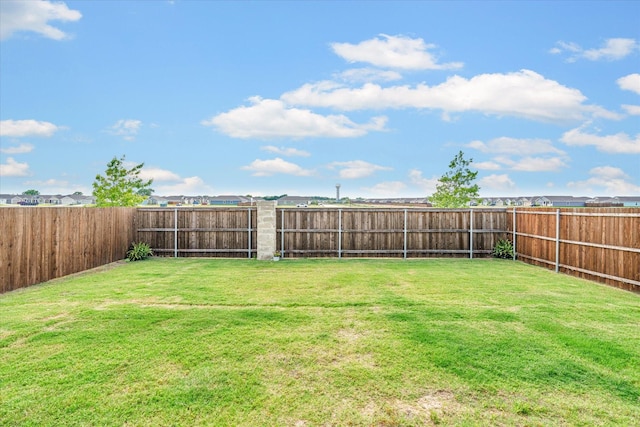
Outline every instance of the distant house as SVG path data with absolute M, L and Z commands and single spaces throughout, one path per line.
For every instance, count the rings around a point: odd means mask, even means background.
M 517 206 L 528 207 L 532 206 L 532 202 L 531 198 L 525 197 L 519 197 L 516 204 Z
M 62 196 L 60 195 L 42 195 L 38 197 L 39 202 L 42 203 L 54 205 L 60 205 Z
M 619 196 L 615 198 L 620 201 L 624 207 L 640 207 L 640 196 Z
M 612 198 L 608 197 L 596 197 L 586 200 L 585 204 L 586 207 L 622 207 L 623 203 L 616 197 Z
M 218 195 L 220 196 L 211 197 L 207 198 L 207 204 L 215 206 L 237 206 L 241 204 L 244 204 L 251 201 L 250 197 L 234 195 Z
M 369 204 L 373 204 L 394 205 L 392 204 L 401 205 L 431 206 L 432 206 L 428 199 L 429 198 L 371 198 L 367 199 L 356 200 L 357 202 L 361 202 Z
M 277 206 L 290 206 L 305 205 L 309 205 L 313 199 L 312 197 L 304 196 L 285 196 L 277 200 Z
M 585 207 L 588 197 L 559 196 L 540 196 L 534 198 L 533 203 L 534 206 L 551 207 Z
M 149 197 L 141 204 L 148 206 L 153 206 L 155 205 L 164 206 L 168 205 L 168 202 L 166 198 L 153 195 Z
M 77 203 L 75 199 L 73 197 L 69 196 L 65 196 L 60 199 L 60 204 L 65 206 L 74 205 Z
M 180 206 L 186 203 L 185 201 L 185 197 L 183 196 L 166 196 L 165 199 L 168 205 L 171 206 Z
M 94 204 L 96 199 L 92 196 L 87 196 L 74 194 L 72 195 L 63 196 L 59 200 L 59 204 L 66 206 L 81 205 Z

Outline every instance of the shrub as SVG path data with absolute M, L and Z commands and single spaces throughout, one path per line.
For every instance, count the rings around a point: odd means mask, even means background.
M 142 242 L 132 243 L 131 248 L 127 252 L 127 259 L 130 261 L 136 261 L 143 260 L 153 255 L 153 252 L 149 244 Z
M 509 259 L 513 259 L 514 251 L 513 245 L 511 241 L 506 239 L 500 239 L 495 245 L 492 252 L 492 256 L 496 258 Z

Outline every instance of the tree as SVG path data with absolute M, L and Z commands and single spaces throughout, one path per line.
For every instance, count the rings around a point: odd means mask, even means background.
M 38 190 L 32 189 L 30 189 L 25 191 L 21 194 L 26 195 L 35 196 L 40 195 L 40 192 Z
M 138 195 L 146 197 L 150 197 L 154 191 L 153 189 L 149 188 L 144 188 L 137 191 L 137 193 Z
M 460 151 L 449 164 L 450 170 L 441 177 L 436 187 L 436 191 L 430 198 L 431 203 L 436 207 L 449 208 L 458 208 L 467 207 L 470 201 L 478 197 L 479 186 L 473 183 L 477 176 L 478 172 L 470 171 L 469 166 L 474 159 L 465 160 L 463 151 Z
M 111 206 L 135 206 L 143 201 L 145 197 L 137 193 L 148 188 L 152 185 L 153 180 L 146 181 L 139 177 L 142 168 L 144 163 L 136 165 L 129 169 L 125 165 L 125 157 L 124 155 L 119 159 L 115 157 L 107 164 L 106 176 L 97 175 L 93 184 L 93 195 L 96 199 L 96 203 L 98 207 Z

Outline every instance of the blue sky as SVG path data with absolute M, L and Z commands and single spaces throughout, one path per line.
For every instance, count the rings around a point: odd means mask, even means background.
M 43 194 L 91 193 L 91 183 L 113 157 L 125 156 L 133 164 L 145 162 L 144 176 L 154 179 L 153 189 L 160 195 L 280 194 L 332 196 L 339 182 L 343 197 L 420 197 L 430 195 L 458 150 L 474 161 L 482 196 L 557 195 L 640 195 L 640 1 L 505 2 L 413 2 L 261 1 L 252 2 L 164 1 L 0 1 L 0 193 L 18 193 L 35 188 Z

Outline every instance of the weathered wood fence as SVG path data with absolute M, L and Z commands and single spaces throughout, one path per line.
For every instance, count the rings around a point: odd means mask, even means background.
M 0 208 L 0 293 L 13 290 L 103 265 L 125 258 L 126 252 L 136 234 L 135 220 L 136 208 L 111 208 L 17 207 L 15 208 Z
M 505 210 L 493 209 L 472 209 L 448 210 L 426 209 L 377 209 L 281 208 L 276 210 L 277 234 L 277 248 L 286 257 L 422 257 L 445 256 L 469 257 L 488 256 L 498 239 L 507 237 Z M 157 254 L 173 256 L 189 256 L 252 257 L 256 252 L 256 208 L 177 208 L 173 209 L 139 209 L 138 214 L 138 239 L 149 243 Z
M 257 217 L 255 208 L 184 208 L 140 208 L 137 213 L 137 240 L 146 242 L 153 248 L 154 254 L 162 256 L 187 257 L 199 256 L 212 257 L 252 257 L 256 250 Z
M 629 290 L 640 292 L 640 209 L 634 208 L 519 208 L 509 210 L 507 227 L 515 244 L 518 260 L 537 265 Z
M 568 209 L 543 208 L 438 210 L 434 209 L 375 209 L 277 208 L 277 248 L 287 257 L 392 257 L 407 258 L 430 257 L 486 257 L 500 238 L 508 238 L 514 241 L 519 260 L 640 293 L 640 209 L 608 208 Z M 144 241 L 150 244 L 157 255 L 175 256 L 254 257 L 257 251 L 257 216 L 255 208 L 179 208 L 175 209 L 121 208 L 20 208 L 0 208 L 0 293 L 100 266 L 124 258 L 131 241 Z

